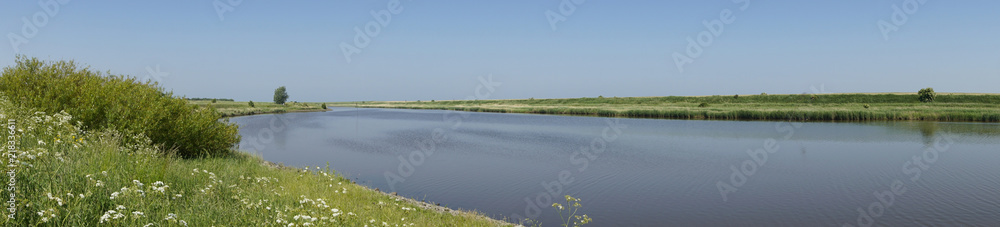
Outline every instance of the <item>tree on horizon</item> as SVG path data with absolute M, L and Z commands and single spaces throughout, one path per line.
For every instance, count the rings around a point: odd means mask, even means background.
M 287 100 L 289 96 L 287 93 L 285 86 L 280 86 L 275 90 L 274 95 L 274 103 L 279 104 L 284 104 Z

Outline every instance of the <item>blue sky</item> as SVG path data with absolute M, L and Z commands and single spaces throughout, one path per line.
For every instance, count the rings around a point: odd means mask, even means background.
M 826 92 L 913 92 L 924 87 L 933 87 L 940 92 L 977 92 L 1000 93 L 996 85 L 1000 80 L 1000 1 L 866 0 L 824 1 L 750 1 L 744 11 L 742 0 L 676 1 L 586 1 L 576 5 L 573 0 L 447 1 L 399 1 L 402 11 L 392 17 L 359 53 L 353 54 L 348 63 L 340 44 L 354 44 L 355 30 L 375 20 L 369 12 L 387 10 L 389 0 L 335 1 L 228 1 L 42 1 L 5 1 L 0 8 L 0 30 L 8 40 L 0 45 L 0 65 L 13 65 L 16 54 L 52 60 L 75 60 L 98 70 L 143 77 L 159 66 L 161 85 L 178 95 L 269 101 L 276 86 L 286 85 L 293 101 L 318 101 L 463 99 L 473 94 L 480 78 L 492 75 L 494 81 L 503 83 L 490 98 L 550 98 L 612 96 L 646 96 Z M 698 56 L 679 70 L 673 54 L 687 55 L 688 40 L 704 32 L 713 36 Z M 725 9 L 733 15 L 716 36 L 702 22 L 717 20 Z M 551 11 L 565 17 L 553 31 L 545 11 Z M 25 34 L 23 18 L 42 24 L 34 34 Z M 878 26 L 880 20 L 899 28 L 885 36 Z M 894 5 L 908 18 L 903 23 L 893 24 Z M 47 12 L 38 2 L 59 4 L 58 12 Z M 573 4 L 576 10 L 566 15 L 560 14 L 559 5 Z M 229 6 L 220 20 L 217 2 Z M 918 5 L 917 10 L 901 10 L 908 6 Z

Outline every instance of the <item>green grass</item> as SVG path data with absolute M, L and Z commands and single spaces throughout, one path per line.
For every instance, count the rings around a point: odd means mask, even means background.
M 898 120 L 955 121 L 988 122 L 1000 122 L 1000 94 L 965 94 L 959 93 L 939 94 L 935 102 L 927 103 L 920 102 L 915 93 L 887 93 L 885 94 L 818 94 L 814 100 L 812 95 L 740 95 L 737 99 L 733 96 L 690 96 L 605 98 L 541 99 L 452 101 L 418 102 L 349 102 L 329 103 L 328 106 L 339 106 L 377 108 L 436 109 L 483 112 L 553 114 L 613 117 L 724 120 L 779 120 L 792 119 L 816 121 L 875 121 Z M 707 107 L 698 107 L 702 103 L 708 103 Z M 867 103 L 871 108 L 864 108 Z
M 250 114 L 304 111 L 320 111 L 320 104 L 294 103 L 283 105 L 261 102 L 251 109 L 247 102 L 217 101 L 187 101 L 173 95 L 151 81 L 140 81 L 125 75 L 108 75 L 68 61 L 50 62 L 19 56 L 16 65 L 4 68 L 0 81 L 0 120 L 4 125 L 0 163 L 4 176 L 5 187 L 0 187 L 3 204 L 2 226 L 357 226 L 411 226 L 485 226 L 508 225 L 473 212 L 459 212 L 367 189 L 340 176 L 330 168 L 295 169 L 267 163 L 258 157 L 231 150 L 241 140 L 236 125 L 228 122 L 218 110 L 229 116 Z M 11 204 L 6 203 L 12 194 L 16 196 Z
M 121 226 L 200 226 L 291 226 L 304 226 L 308 224 L 315 226 L 382 226 L 383 222 L 391 226 L 487 226 L 508 225 L 471 212 L 441 212 L 416 202 L 380 193 L 352 183 L 329 168 L 308 167 L 308 170 L 287 168 L 267 164 L 257 157 L 237 152 L 222 156 L 184 159 L 175 157 L 153 145 L 141 135 L 130 135 L 107 131 L 86 132 L 73 125 L 73 117 L 62 113 L 46 114 L 19 107 L 5 101 L 0 101 L 0 114 L 7 134 L 7 119 L 14 119 L 18 158 L 15 162 L 16 180 L 13 192 L 4 187 L 0 190 L 5 202 L 11 192 L 17 194 L 15 219 L 0 217 L 3 226 L 91 226 L 98 225 Z M 9 158 L 1 158 L 6 172 Z M 142 143 L 121 143 L 124 138 Z
M 325 109 L 322 109 L 320 103 L 300 103 L 294 102 L 283 105 L 276 104 L 272 102 L 254 102 L 254 107 L 250 107 L 248 102 L 226 101 L 217 101 L 213 104 L 211 100 L 188 100 L 188 103 L 200 107 L 208 107 L 210 106 L 220 113 L 224 117 L 243 116 L 248 115 L 277 113 L 298 112 L 325 111 Z

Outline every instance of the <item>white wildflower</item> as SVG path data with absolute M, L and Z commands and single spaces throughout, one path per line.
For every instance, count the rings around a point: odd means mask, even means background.
M 107 213 L 103 214 L 100 218 L 99 223 L 103 223 L 109 219 L 110 217 L 109 213 Z

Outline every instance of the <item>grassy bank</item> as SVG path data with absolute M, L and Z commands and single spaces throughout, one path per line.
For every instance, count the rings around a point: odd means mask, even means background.
M 612 117 L 728 120 L 770 120 L 803 119 L 813 121 L 870 121 L 905 120 L 995 122 L 1000 122 L 1000 94 L 973 94 L 951 93 L 940 94 L 933 103 L 921 103 L 915 93 L 886 93 L 882 94 L 830 94 L 808 95 L 751 95 L 725 96 L 615 97 L 556 99 L 485 100 L 453 101 L 361 102 L 328 103 L 329 106 L 380 108 L 437 109 L 483 112 L 554 114 Z
M 15 190 L 17 201 L 15 219 L 3 218 L 3 226 L 28 225 L 86 226 L 104 224 L 122 226 L 145 226 L 151 223 L 155 226 L 199 226 L 331 226 L 336 225 L 355 226 L 387 224 L 391 226 L 494 226 L 500 223 L 468 212 L 454 214 L 427 209 L 425 205 L 369 190 L 339 176 L 329 168 L 310 167 L 306 170 L 277 167 L 263 163 L 259 158 L 239 153 L 218 157 L 183 159 L 161 154 L 160 149 L 149 144 L 122 146 L 120 142 L 121 137 L 141 137 L 102 132 L 86 133 L 71 125 L 72 117 L 64 114 L 48 115 L 15 110 L 5 102 L 0 107 L 5 118 L 14 120 L 18 154 Z
M 4 209 L 0 225 L 5 226 L 363 226 L 486 226 L 510 225 L 472 212 L 455 211 L 367 189 L 340 176 L 329 167 L 288 168 L 268 163 L 259 158 L 231 149 L 240 139 L 236 126 L 221 117 L 215 107 L 235 109 L 247 103 L 198 101 L 192 105 L 151 82 L 136 81 L 133 77 L 103 74 L 67 61 L 47 62 L 19 56 L 17 65 L 4 68 L 0 81 L 0 120 L 4 125 L 0 163 L 7 187 L 0 187 Z M 261 103 L 259 108 L 274 108 L 288 112 L 318 108 L 311 104 L 293 104 L 279 107 Z M 201 102 L 214 108 L 196 107 Z
M 223 101 L 217 101 L 213 103 L 211 100 L 188 100 L 188 103 L 194 105 L 201 107 L 206 107 L 210 106 L 220 113 L 224 117 L 243 116 L 247 115 L 264 114 L 284 113 L 291 112 L 303 112 L 326 111 L 326 109 L 321 109 L 321 104 L 315 103 L 287 103 L 283 105 L 276 104 L 272 102 L 255 102 L 253 107 L 249 106 L 249 102 Z

